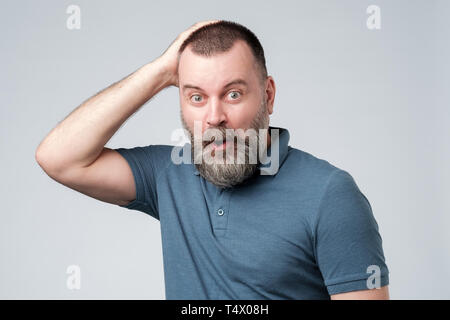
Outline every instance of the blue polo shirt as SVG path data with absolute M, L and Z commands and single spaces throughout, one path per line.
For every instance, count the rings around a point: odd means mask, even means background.
M 279 171 L 272 175 L 263 175 L 258 172 L 240 185 L 225 189 L 218 188 L 203 178 L 192 163 L 175 164 L 171 161 L 172 145 L 151 145 L 140 147 L 115 149 L 126 159 L 133 173 L 136 187 L 136 199 L 121 207 L 144 212 L 160 221 L 163 251 L 166 299 L 328 299 L 334 294 L 388 285 L 389 280 L 379 230 L 368 201 L 358 188 L 350 174 L 308 153 L 289 146 L 289 131 L 278 127 Z

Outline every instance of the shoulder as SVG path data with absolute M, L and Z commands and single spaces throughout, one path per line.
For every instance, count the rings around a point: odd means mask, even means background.
M 317 191 L 323 190 L 332 179 L 333 181 L 335 174 L 338 178 L 349 174 L 344 170 L 335 166 L 328 161 L 315 156 L 305 151 L 295 148 L 289 146 L 288 150 L 288 154 L 283 164 L 283 172 L 284 172 L 297 182 L 305 184 Z
M 156 172 L 163 170 L 170 162 L 173 146 L 169 145 L 159 144 L 150 144 L 152 145 L 141 146 L 137 146 L 130 148 L 122 148 L 114 149 L 118 152 L 131 164 L 129 165 L 138 164 L 142 168 L 147 170 L 151 168 Z
M 159 159 L 163 161 L 167 161 L 170 160 L 171 154 L 174 147 L 175 146 L 170 145 L 160 144 L 154 144 L 145 147 L 148 154 L 152 153 L 151 154 L 152 157 Z
M 328 161 L 319 158 L 307 152 L 294 148 L 289 147 L 288 155 L 283 165 L 283 170 L 279 170 L 283 175 L 283 181 L 298 194 L 297 197 L 303 201 L 307 201 L 314 208 L 313 212 L 317 213 L 320 207 L 329 206 L 333 207 L 344 201 L 349 205 L 357 201 L 366 201 L 365 197 L 360 191 L 355 181 L 349 172 L 332 164 Z

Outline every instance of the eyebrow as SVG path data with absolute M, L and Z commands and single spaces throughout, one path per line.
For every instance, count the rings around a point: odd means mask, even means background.
M 223 87 L 224 89 L 233 85 L 235 85 L 239 84 L 244 86 L 248 86 L 247 82 L 245 80 L 241 79 L 236 79 L 228 83 Z M 190 84 L 184 84 L 182 88 L 183 92 L 186 89 L 194 89 L 202 91 L 205 91 L 201 88 Z

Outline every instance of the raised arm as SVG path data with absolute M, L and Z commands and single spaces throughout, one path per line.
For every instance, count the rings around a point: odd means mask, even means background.
M 123 79 L 111 85 L 90 98 L 74 110 L 49 133 L 37 148 L 35 154 L 36 160 L 45 172 L 53 179 L 71 188 L 94 198 L 107 202 L 122 205 L 134 200 L 136 196 L 134 181 L 130 167 L 124 158 L 115 151 L 104 147 L 109 140 L 125 121 L 147 101 L 164 88 L 172 85 L 178 86 L 177 66 L 178 62 L 178 49 L 189 34 L 198 28 L 214 21 L 206 21 L 195 24 L 179 35 L 159 58 L 143 66 Z

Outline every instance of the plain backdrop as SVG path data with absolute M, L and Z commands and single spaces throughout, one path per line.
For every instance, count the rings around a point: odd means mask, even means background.
M 351 173 L 361 190 L 369 198 L 382 237 L 385 256 L 390 272 L 390 291 L 392 299 L 450 299 L 450 293 L 450 182 L 450 95 L 449 1 L 365 1 L 153 1 L 0 1 L 0 148 L 1 179 L 0 188 L 0 299 L 164 299 L 164 279 L 159 221 L 143 213 L 104 203 L 71 190 L 48 177 L 35 161 L 35 150 L 40 142 L 58 122 L 89 97 L 159 56 L 179 34 L 197 21 L 219 19 L 235 21 L 248 27 L 258 36 L 265 50 L 268 72 L 274 77 L 277 90 L 271 124 L 289 129 L 291 136 L 290 145 L 313 154 Z M 107 144 L 110 148 L 141 146 L 160 143 L 172 145 L 171 132 L 180 127 L 178 89 L 172 86 L 154 97 L 126 122 Z M 369 30 L 366 25 L 368 5 L 378 5 L 381 11 L 381 29 Z M 81 267 L 81 289 L 71 291 L 67 286 L 67 268 L 72 265 Z M 66 25 L 69 5 L 78 5 L 81 10 L 81 29 L 69 30 Z

